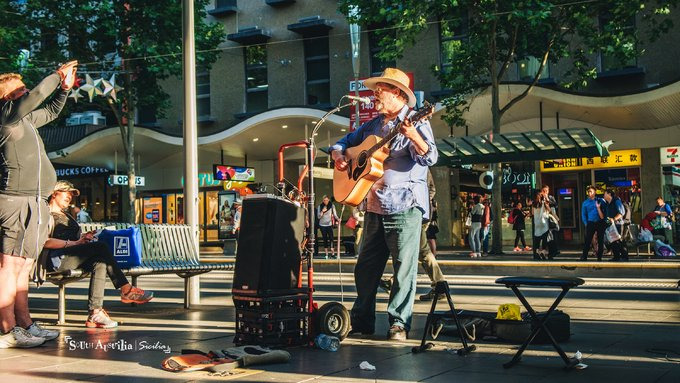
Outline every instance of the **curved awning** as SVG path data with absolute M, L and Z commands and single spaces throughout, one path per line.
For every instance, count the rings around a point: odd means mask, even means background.
M 533 131 L 502 134 L 489 134 L 478 136 L 452 137 L 436 140 L 436 144 L 440 154 L 438 165 L 447 165 L 451 166 L 468 164 L 510 162 L 589 157 L 598 157 L 608 155 L 608 150 L 589 129 L 565 129 L 561 130 Z

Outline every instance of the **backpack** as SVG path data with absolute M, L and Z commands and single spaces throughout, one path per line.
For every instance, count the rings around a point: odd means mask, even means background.
M 515 218 L 514 210 L 511 210 L 508 216 L 507 220 L 509 224 L 514 224 Z

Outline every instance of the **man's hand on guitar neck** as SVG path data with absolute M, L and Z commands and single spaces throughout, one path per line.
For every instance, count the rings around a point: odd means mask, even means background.
M 413 124 L 408 118 L 401 122 L 400 129 L 400 133 L 410 140 L 414 145 L 417 153 L 421 156 L 425 154 L 429 151 L 429 147 L 426 141 L 422 137 Z
M 334 161 L 336 169 L 342 171 L 346 169 L 348 165 L 348 163 L 345 156 L 343 155 L 341 151 L 337 150 L 332 150 L 331 155 Z

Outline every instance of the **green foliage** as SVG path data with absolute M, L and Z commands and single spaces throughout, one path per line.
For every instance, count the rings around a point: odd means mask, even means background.
M 126 88 L 125 97 L 131 97 L 130 102 L 140 108 L 150 107 L 156 109 L 160 118 L 168 104 L 168 96 L 159 85 L 161 81 L 171 76 L 180 76 L 182 69 L 182 8 L 180 0 L 29 0 L 21 7 L 12 2 L 8 5 L 0 5 L 0 10 L 14 5 L 20 15 L 15 15 L 18 22 L 13 25 L 5 24 L 13 18 L 1 14 L 0 41 L 2 56 L 15 55 L 19 47 L 31 49 L 33 67 L 29 76 L 38 79 L 56 68 L 58 64 L 71 59 L 79 59 L 81 71 L 101 72 L 107 78 L 114 73 L 118 73 L 116 82 Z M 210 0 L 194 0 L 197 64 L 208 67 L 218 59 L 220 52 L 217 47 L 224 40 L 225 34 L 221 23 L 207 23 L 205 9 Z M 3 72 L 13 69 L 4 61 L 0 60 Z M 123 83 L 127 77 L 119 73 L 132 73 L 131 83 Z M 12 44 L 6 46 L 6 40 Z
M 560 76 L 561 86 L 572 89 L 586 86 L 597 73 L 597 53 L 602 52 L 611 68 L 622 67 L 641 54 L 638 42 L 644 40 L 653 41 L 674 27 L 669 17 L 680 0 L 504 0 L 339 0 L 339 10 L 347 16 L 351 7 L 356 6 L 360 9 L 355 19 L 348 16 L 350 22 L 356 22 L 379 35 L 382 59 L 393 59 L 403 56 L 405 49 L 416 45 L 423 32 L 431 28 L 442 28 L 442 63 L 431 66 L 444 88 L 451 90 L 454 95 L 442 101 L 447 108 L 445 119 L 449 124 L 464 125 L 463 113 L 469 105 L 469 97 L 490 85 L 497 90 L 500 83 L 507 78 L 508 67 L 527 57 L 534 57 L 541 63 L 545 57 L 546 64 L 540 66 L 534 75 L 534 81 L 527 84 L 527 91 L 505 105 L 497 105 L 495 111 L 499 116 L 498 121 L 494 121 L 494 131 L 500 130 L 500 116 L 520 99 L 524 97 L 539 78 L 548 62 L 568 68 Z
M 19 50 L 30 48 L 26 43 L 27 37 L 26 29 L 22 27 L 21 8 L 17 1 L 2 1 L 0 4 L 0 73 L 15 72 L 19 72 L 19 68 L 16 62 Z

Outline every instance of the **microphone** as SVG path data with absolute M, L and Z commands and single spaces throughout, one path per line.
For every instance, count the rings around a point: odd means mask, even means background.
M 346 95 L 345 97 L 351 100 L 360 102 L 366 104 L 370 103 L 371 101 L 369 97 L 360 97 L 352 95 Z

